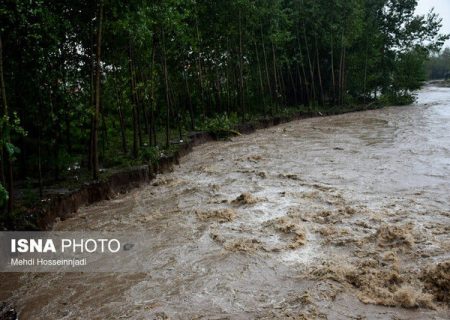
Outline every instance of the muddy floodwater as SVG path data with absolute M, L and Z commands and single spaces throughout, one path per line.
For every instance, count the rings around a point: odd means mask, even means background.
M 146 231 L 154 236 L 146 254 L 149 273 L 91 273 L 2 275 L 2 297 L 15 305 L 22 319 L 450 319 L 449 303 L 450 271 L 450 88 L 426 87 L 418 93 L 418 103 L 414 105 L 296 121 L 223 141 L 209 143 L 196 147 L 171 173 L 159 175 L 151 184 L 111 200 L 83 208 L 74 217 L 56 224 L 56 230 Z

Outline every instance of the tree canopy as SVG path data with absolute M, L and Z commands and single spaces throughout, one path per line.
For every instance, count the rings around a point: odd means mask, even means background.
M 441 19 L 433 12 L 423 16 L 414 15 L 417 0 L 203 0 L 127 1 L 105 0 L 88 1 L 0 0 L 0 40 L 2 113 L 1 128 L 0 205 L 5 204 L 7 195 L 12 209 L 14 180 L 25 181 L 42 192 L 43 186 L 66 178 L 72 172 L 89 172 L 97 179 L 101 169 L 147 161 L 171 149 L 175 141 L 183 140 L 187 131 L 203 129 L 212 123 L 223 124 L 236 119 L 247 120 L 255 116 L 271 116 L 297 108 L 341 108 L 347 105 L 368 103 L 382 97 L 396 103 L 419 87 L 424 77 L 423 66 L 430 54 L 438 51 L 448 36 L 440 34 Z

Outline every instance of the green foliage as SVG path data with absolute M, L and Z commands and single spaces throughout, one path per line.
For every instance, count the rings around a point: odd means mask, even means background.
M 153 164 L 157 163 L 161 156 L 161 150 L 157 147 L 152 147 L 154 146 L 150 147 L 146 147 L 141 149 L 140 157 L 142 161 L 146 162 L 147 163 Z
M 381 96 L 379 101 L 381 105 L 388 106 L 396 106 L 409 105 L 415 102 L 416 99 L 414 95 L 410 93 L 405 93 L 401 94 L 395 93 L 391 93 Z
M 217 138 L 224 139 L 232 135 L 236 135 L 235 129 L 239 122 L 238 116 L 234 113 L 230 114 L 224 113 L 211 118 L 206 118 L 203 122 L 198 125 L 198 130 L 205 131 L 214 134 Z

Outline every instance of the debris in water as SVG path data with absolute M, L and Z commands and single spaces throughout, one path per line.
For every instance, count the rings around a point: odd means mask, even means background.
M 388 251 L 383 254 L 383 260 L 387 262 L 390 262 L 394 264 L 398 264 L 399 260 L 398 257 L 396 253 L 392 251 Z
M 255 163 L 263 159 L 262 158 L 260 155 L 253 155 L 248 157 L 247 156 L 247 160 L 252 162 L 256 162 Z
M 286 234 L 292 234 L 295 236 L 291 242 L 287 247 L 291 249 L 295 249 L 306 244 L 307 239 L 306 236 L 306 231 L 304 227 L 298 220 L 288 216 L 272 220 L 266 223 L 266 226 L 272 226 L 277 230 L 282 232 Z
M 450 260 L 448 261 L 442 262 L 435 265 L 426 269 L 420 279 L 425 282 L 425 289 L 433 293 L 437 300 L 443 302 L 450 303 Z
M 339 213 L 344 214 L 352 215 L 356 214 L 356 210 L 354 208 L 347 206 L 345 208 L 341 209 L 339 209 Z
M 210 184 L 209 187 L 210 187 L 212 191 L 218 192 L 220 190 L 220 186 L 216 184 Z
M 407 224 L 402 226 L 396 225 L 391 225 L 383 224 L 378 230 L 376 234 L 377 239 L 379 247 L 400 247 L 405 246 L 411 248 L 414 244 L 414 238 L 412 234 L 413 226 L 412 224 Z
M 426 307 L 432 309 L 436 308 L 432 301 L 433 296 L 429 294 L 425 294 L 413 288 L 413 287 L 406 286 L 397 290 L 393 295 L 394 305 L 400 306 L 405 308 Z
M 264 247 L 260 241 L 256 239 L 240 238 L 239 239 L 235 239 L 231 240 L 225 242 L 224 247 L 227 250 L 235 252 L 240 252 L 238 251 L 247 252 L 253 252 L 264 249 Z
M 279 177 L 282 178 L 293 180 L 299 180 L 301 179 L 297 176 L 299 175 L 293 174 L 279 174 Z
M 225 240 L 217 231 L 212 231 L 210 234 L 211 239 L 218 243 L 222 244 L 226 241 Z
M 433 295 L 422 292 L 419 284 L 413 287 L 414 277 L 408 272 L 401 273 L 390 266 L 384 266 L 374 259 L 369 259 L 361 262 L 357 265 L 341 264 L 336 265 L 329 261 L 324 267 L 311 271 L 312 275 L 322 280 L 327 279 L 341 283 L 350 285 L 358 291 L 357 296 L 362 303 L 395 307 L 394 306 L 407 308 L 420 307 L 435 309 L 435 306 L 432 301 Z
M 259 199 L 255 197 L 249 193 L 245 192 L 247 193 L 243 193 L 238 197 L 234 200 L 233 199 L 232 203 L 240 205 L 244 205 L 253 204 L 257 203 L 260 199 Z
M 267 176 L 266 172 L 262 171 L 260 172 L 258 172 L 257 175 L 262 178 L 263 178 L 263 179 L 267 177 Z
M 225 209 L 221 209 L 210 211 L 196 211 L 196 214 L 199 220 L 202 221 L 215 220 L 221 223 L 233 221 L 236 217 L 236 214 L 234 210 L 227 208 Z
M 317 231 L 319 232 L 321 236 L 329 238 L 327 237 L 329 237 L 337 233 L 337 232 L 336 228 L 331 226 L 331 227 L 326 226 L 321 228 Z

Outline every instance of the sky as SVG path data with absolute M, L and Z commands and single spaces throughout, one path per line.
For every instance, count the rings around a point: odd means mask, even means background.
M 418 6 L 416 10 L 416 14 L 426 14 L 431 8 L 435 7 L 435 12 L 439 14 L 439 16 L 443 19 L 441 33 L 445 33 L 450 34 L 450 0 L 418 0 Z M 450 40 L 448 40 L 444 46 L 450 47 Z

